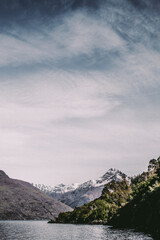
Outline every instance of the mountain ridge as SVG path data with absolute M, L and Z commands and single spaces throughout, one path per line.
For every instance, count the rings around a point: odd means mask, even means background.
M 134 229 L 137 231 L 141 231 L 151 235 L 155 239 L 159 240 L 160 238 L 160 173 L 160 157 L 157 159 L 153 159 L 149 161 L 148 171 L 138 175 L 132 178 L 130 183 L 124 178 L 122 182 L 115 182 L 114 180 L 105 185 L 101 197 L 89 203 L 75 209 L 72 212 L 60 213 L 58 217 L 55 221 L 50 220 L 49 223 L 61 223 L 84 224 L 106 224 L 115 228 L 121 228 Z
M 24 181 L 10 178 L 7 175 L 4 171 L 0 170 L 0 220 L 46 220 L 51 218 L 51 217 L 55 218 L 60 212 L 67 211 L 71 211 L 72 209 L 64 204 L 50 197 L 33 186 L 29 183 Z
M 73 212 L 60 213 L 58 217 L 55 221 L 49 221 L 52 223 L 61 223 L 82 224 L 102 224 L 107 223 L 111 216 L 116 212 L 118 208 L 126 204 L 128 197 L 131 192 L 130 181 L 128 181 L 125 177 L 121 180 L 123 181 L 118 181 L 112 180 L 106 184 L 104 188 L 100 197 L 82 206 L 75 208 Z
M 60 184 L 54 187 L 48 187 L 44 185 L 38 184 L 34 184 L 34 186 L 38 188 L 54 198 L 60 201 L 73 208 L 81 206 L 88 203 L 101 196 L 102 191 L 104 187 L 104 185 L 114 180 L 118 182 L 118 181 L 122 181 L 123 178 L 126 178 L 129 183 L 130 179 L 126 174 L 125 174 L 118 170 L 114 168 L 110 168 L 107 172 L 100 177 L 94 180 L 90 180 L 85 182 L 81 184 L 77 183 L 68 185 L 62 184 Z

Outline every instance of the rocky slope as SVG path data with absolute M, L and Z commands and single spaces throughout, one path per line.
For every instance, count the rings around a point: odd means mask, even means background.
M 103 176 L 95 180 L 90 180 L 84 183 L 80 184 L 76 183 L 76 184 L 67 185 L 61 184 L 57 186 L 53 187 L 47 187 L 43 185 L 34 185 L 39 188 L 49 195 L 58 200 L 73 208 L 81 206 L 88 203 L 101 196 L 104 185 L 114 180 L 115 181 L 117 182 L 122 181 L 123 178 L 127 178 L 129 182 L 129 178 L 124 174 L 118 170 L 114 169 L 109 169 Z
M 36 188 L 30 184 L 26 182 L 9 178 L 1 169 L 0 172 L 0 219 L 7 220 L 19 220 L 28 219 L 26 220 L 32 219 L 34 220 L 49 219 L 57 217 L 60 212 L 67 211 L 71 211 L 72 209 L 64 204 L 50 197 Z

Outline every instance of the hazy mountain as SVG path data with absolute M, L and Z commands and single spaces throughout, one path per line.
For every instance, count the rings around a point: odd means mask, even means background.
M 60 202 L 50 197 L 38 189 L 34 187 L 30 184 L 26 182 L 9 178 L 1 169 L 0 171 L 0 219 L 11 220 L 32 219 L 36 220 L 47 219 L 55 218 L 60 212 L 73 210 L 71 208 Z
M 54 187 L 48 187 L 42 184 L 35 184 L 35 186 L 49 195 L 58 200 L 72 207 L 73 208 L 81 206 L 84 204 L 88 203 L 101 196 L 104 185 L 112 181 L 113 180 L 117 182 L 121 182 L 123 178 L 127 178 L 129 181 L 129 178 L 124 174 L 118 170 L 114 169 L 109 169 L 103 176 L 95 180 L 90 180 L 81 184 L 75 183 L 76 184 L 67 185 L 61 184 Z

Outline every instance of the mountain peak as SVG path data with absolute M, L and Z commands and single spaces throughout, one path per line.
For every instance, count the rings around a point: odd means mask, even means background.
M 0 170 L 0 179 L 9 178 L 8 176 L 4 171 Z
M 113 168 L 111 168 L 101 177 L 105 177 L 107 174 L 107 176 L 110 175 L 120 174 L 121 176 L 122 172 L 117 169 Z
M 73 208 L 77 207 L 82 206 L 82 205 L 92 201 L 96 198 L 100 197 L 102 193 L 102 191 L 105 185 L 113 181 L 117 183 L 117 184 L 123 181 L 124 180 L 128 181 L 130 184 L 130 179 L 125 174 L 118 170 L 114 168 L 110 168 L 110 169 L 106 171 L 106 173 L 97 179 L 93 179 L 85 182 L 81 184 L 76 183 L 68 185 L 62 184 L 60 184 L 54 187 L 49 187 L 42 185 L 37 184 L 33 185 L 38 188 L 54 198 L 57 199 Z
M 129 181 L 128 177 L 126 176 L 128 175 L 126 175 L 120 171 L 114 168 L 110 168 L 104 175 L 96 180 L 96 184 L 99 185 L 104 185 L 113 180 L 115 181 L 119 181 L 118 182 L 123 180 L 124 178 Z

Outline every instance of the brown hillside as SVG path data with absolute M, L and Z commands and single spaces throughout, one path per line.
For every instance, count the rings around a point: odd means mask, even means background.
M 46 195 L 46 194 L 34 187 L 30 184 L 26 182 L 9 178 L 1 169 L 0 172 L 0 220 L 21 220 L 25 219 L 30 220 L 36 220 L 49 219 L 57 217 L 60 212 L 71 211 L 72 209 L 66 205 Z

